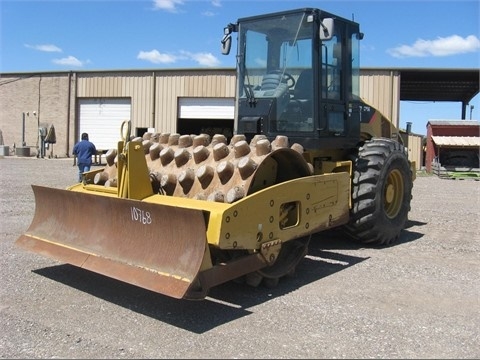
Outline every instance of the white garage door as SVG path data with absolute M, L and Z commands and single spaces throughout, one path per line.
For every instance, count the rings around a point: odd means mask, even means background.
M 89 133 L 89 139 L 95 144 L 96 148 L 105 150 L 117 148 L 117 144 L 121 137 L 120 130 L 122 122 L 131 118 L 131 99 L 80 99 L 79 104 L 80 109 L 79 122 L 79 137 L 84 132 Z
M 234 119 L 234 99 L 228 98 L 179 98 L 179 119 L 221 119 L 225 120 Z

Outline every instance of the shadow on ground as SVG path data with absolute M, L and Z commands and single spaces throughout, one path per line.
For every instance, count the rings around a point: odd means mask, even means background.
M 83 269 L 67 264 L 37 269 L 35 273 L 92 295 L 107 301 L 158 320 L 195 333 L 203 333 L 216 327 L 254 313 L 248 309 L 286 294 L 293 292 L 306 285 L 322 279 L 369 259 L 369 257 L 362 257 L 342 254 L 341 250 L 353 250 L 366 247 L 361 244 L 357 244 L 343 238 L 339 232 L 333 231 L 314 235 L 311 240 L 308 254 L 297 267 L 297 271 L 292 277 L 282 278 L 277 287 L 273 288 L 268 288 L 261 285 L 255 288 L 240 282 L 229 282 L 210 289 L 208 297 L 202 301 L 176 299 L 160 294 L 126 283 Z M 420 238 L 423 234 L 405 230 L 397 246 Z M 418 222 L 410 225 L 420 225 Z
M 366 260 L 367 258 L 349 256 L 313 249 L 305 259 L 298 265 L 296 274 L 292 277 L 282 279 L 276 288 L 270 289 L 261 285 L 255 288 L 242 283 L 230 282 L 212 288 L 207 298 L 203 301 L 181 300 L 172 298 L 80 268 L 67 264 L 37 269 L 35 273 L 136 312 L 195 333 L 203 333 L 226 323 L 251 314 L 249 308 L 294 291 L 308 284 L 322 279 L 344 269 Z M 331 258 L 335 262 L 328 262 L 320 260 Z

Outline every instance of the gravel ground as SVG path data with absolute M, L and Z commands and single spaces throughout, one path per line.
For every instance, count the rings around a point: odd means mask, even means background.
M 0 358 L 432 358 L 480 358 L 480 265 L 479 261 L 480 241 L 480 180 L 443 180 L 433 176 L 419 176 L 414 183 L 412 209 L 408 226 L 398 244 L 387 248 L 363 248 L 339 238 L 335 233 L 317 234 L 312 240 L 309 254 L 299 266 L 295 277 L 281 281 L 276 289 L 256 288 L 230 283 L 213 288 L 207 300 L 198 302 L 174 299 L 154 293 L 19 249 L 13 243 L 29 227 L 35 207 L 30 183 L 62 188 L 75 183 L 77 172 L 72 159 L 48 159 L 5 157 L 0 159 L 0 194 L 1 268 L 0 313 L 1 319 Z

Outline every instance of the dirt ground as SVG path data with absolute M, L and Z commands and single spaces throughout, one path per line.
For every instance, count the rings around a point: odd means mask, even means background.
M 437 358 L 480 359 L 480 222 L 480 180 L 445 180 L 432 176 L 419 176 L 415 181 L 410 219 L 399 243 L 387 248 L 364 248 L 340 238 L 334 233 L 317 234 L 312 240 L 309 253 L 299 266 L 293 278 L 283 280 L 273 289 L 230 283 L 214 287 L 205 301 L 177 300 L 34 254 L 16 247 L 13 242 L 29 227 L 35 208 L 31 184 L 63 188 L 74 183 L 77 177 L 77 168 L 73 166 L 73 159 L 0 158 L 0 255 L 1 276 L 0 299 L 0 358 L 293 358 Z

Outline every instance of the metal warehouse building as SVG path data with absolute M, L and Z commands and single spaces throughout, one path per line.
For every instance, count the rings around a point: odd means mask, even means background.
M 166 133 L 223 133 L 227 135 L 233 131 L 235 87 L 235 69 L 157 69 L 153 70 L 51 72 L 31 73 L 5 73 L 0 76 L 0 124 L 4 145 L 9 147 L 9 152 L 30 156 L 38 156 L 45 153 L 57 157 L 69 157 L 74 144 L 83 132 L 88 132 L 91 140 L 100 149 L 107 150 L 115 147 L 120 137 L 120 125 L 125 120 L 132 120 L 132 134 L 139 136 L 148 131 Z M 398 127 L 401 84 L 401 71 L 392 69 L 361 69 L 360 92 L 365 101 L 378 109 Z M 421 163 L 421 138 L 407 134 L 411 159 L 417 161 L 417 168 Z M 42 143 L 52 126 L 56 135 L 54 144 Z

